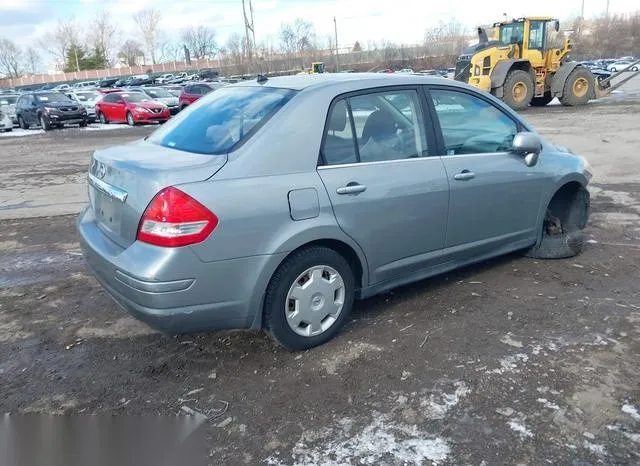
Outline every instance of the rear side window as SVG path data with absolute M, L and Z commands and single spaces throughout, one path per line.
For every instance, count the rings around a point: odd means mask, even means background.
M 247 139 L 263 124 L 289 101 L 297 92 L 292 90 L 264 87 L 228 87 L 214 92 L 190 106 L 151 135 L 148 141 L 167 147 L 189 152 L 214 155 L 230 152 Z
M 425 124 L 417 91 L 411 89 L 379 92 L 354 96 L 335 102 L 329 116 L 322 154 L 327 165 L 335 165 L 358 162 L 374 162 L 406 159 L 427 156 L 428 152 Z

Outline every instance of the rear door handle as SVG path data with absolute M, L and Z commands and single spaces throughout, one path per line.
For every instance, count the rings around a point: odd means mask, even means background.
M 463 181 L 470 180 L 474 178 L 475 178 L 475 173 L 472 172 L 468 170 L 463 170 L 463 171 L 455 175 L 454 174 L 454 179 Z
M 367 187 L 356 182 L 352 182 L 347 184 L 347 186 L 337 188 L 336 193 L 340 195 L 357 194 L 366 191 Z

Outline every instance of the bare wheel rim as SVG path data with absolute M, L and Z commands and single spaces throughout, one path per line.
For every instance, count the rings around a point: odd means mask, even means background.
M 512 89 L 512 93 L 513 99 L 517 102 L 522 102 L 526 98 L 527 92 L 527 87 L 525 83 L 520 81 L 520 82 L 515 83 Z
M 583 97 L 587 92 L 589 88 L 589 84 L 587 80 L 585 78 L 581 77 L 577 79 L 576 79 L 573 84 L 573 92 L 575 96 L 579 97 Z
M 285 303 L 285 314 L 288 325 L 297 334 L 304 337 L 310 337 L 320 335 L 333 326 L 343 309 L 345 300 L 346 290 L 343 278 L 334 268 L 324 265 L 320 265 L 309 268 L 299 275 L 289 289 Z

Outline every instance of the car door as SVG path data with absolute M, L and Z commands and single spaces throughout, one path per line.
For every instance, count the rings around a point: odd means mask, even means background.
M 333 102 L 329 111 L 318 170 L 330 198 L 336 219 L 341 229 L 359 244 L 366 256 L 372 285 L 395 280 L 421 273 L 439 263 L 444 242 L 448 207 L 448 183 L 442 160 L 435 155 L 434 134 L 421 98 L 421 92 L 416 88 L 396 88 L 389 90 L 368 92 L 348 95 Z
M 127 108 L 124 100 L 122 96 L 118 95 L 114 95 L 115 97 L 114 108 L 113 112 L 116 120 L 121 122 L 125 122 L 126 118 Z
M 104 114 L 105 118 L 109 121 L 114 121 L 115 116 L 113 110 L 113 100 L 115 96 L 112 94 L 106 94 L 102 99 L 99 104 L 99 110 Z
M 37 101 L 34 95 L 27 95 L 26 102 L 23 114 L 23 117 L 27 123 L 27 124 L 32 125 L 38 125 L 39 123 L 37 114 L 38 106 Z
M 430 102 L 437 117 L 436 125 L 442 158 L 450 184 L 449 215 L 444 255 L 464 260 L 501 249 L 512 249 L 529 246 L 537 231 L 537 218 L 541 200 L 543 171 L 536 166 L 528 167 L 521 155 L 510 152 L 512 142 L 515 135 L 521 128 L 518 122 L 497 105 L 475 92 L 447 87 L 432 86 L 430 90 Z

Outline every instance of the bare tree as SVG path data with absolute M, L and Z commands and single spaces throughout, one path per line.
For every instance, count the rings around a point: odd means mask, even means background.
M 20 49 L 10 39 L 0 38 L 0 65 L 5 71 L 8 76 L 18 78 L 21 73 L 21 69 L 20 65 L 22 56 Z
M 183 31 L 181 36 L 183 41 L 189 50 L 193 58 L 198 59 L 203 59 L 213 57 L 217 50 L 216 35 L 215 31 L 209 27 L 203 25 L 196 27 L 191 26 Z
M 183 46 L 179 42 L 167 40 L 165 41 L 161 41 L 159 46 L 160 54 L 160 59 L 163 61 L 169 61 L 174 62 L 181 61 L 185 60 L 185 55 Z
M 293 23 L 286 24 L 282 24 L 280 30 L 280 37 L 281 47 L 287 55 L 297 57 L 301 59 L 304 67 L 304 59 L 307 54 L 316 48 L 316 36 L 313 24 L 301 18 L 297 18 Z
M 158 45 L 158 38 L 159 32 L 158 28 L 161 18 L 161 14 L 159 10 L 152 8 L 146 8 L 133 15 L 133 19 L 140 29 L 140 35 L 153 64 L 156 64 L 156 57 Z
M 73 18 L 66 20 L 58 20 L 56 26 L 53 30 L 48 32 L 40 39 L 39 44 L 42 48 L 53 56 L 57 64 L 61 67 L 65 63 L 67 52 L 71 44 L 79 44 L 79 28 Z
M 32 47 L 28 47 L 25 52 L 25 61 L 28 72 L 35 75 L 37 73 L 41 58 L 37 51 Z
M 122 45 L 120 49 L 119 57 L 122 62 L 128 66 L 137 66 L 140 57 L 144 57 L 144 53 L 141 46 L 138 42 L 129 39 L 125 41 Z
M 109 12 L 102 10 L 97 12 L 90 24 L 90 31 L 88 37 L 88 41 L 91 48 L 95 51 L 99 51 L 106 57 L 109 64 L 113 63 L 119 43 L 118 37 L 119 33 L 118 27 L 115 25 Z

